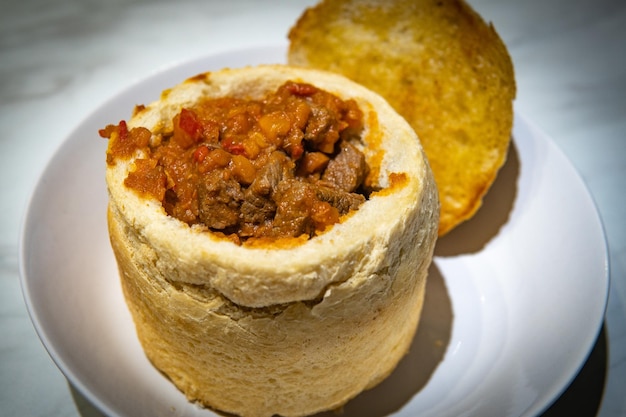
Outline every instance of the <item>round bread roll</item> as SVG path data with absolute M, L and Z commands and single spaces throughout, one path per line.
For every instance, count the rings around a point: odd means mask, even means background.
M 369 180 L 379 187 L 360 207 L 324 233 L 294 245 L 240 245 L 168 216 L 159 201 L 142 196 L 126 187 L 123 182 L 140 151 L 132 158 L 107 165 L 106 179 L 110 198 L 108 217 L 111 242 L 119 267 L 124 294 L 133 317 L 140 342 L 149 360 L 191 400 L 207 407 L 244 416 L 301 416 L 336 408 L 387 377 L 407 351 L 416 331 L 423 303 L 425 284 L 437 234 L 439 208 L 436 185 L 415 132 L 379 95 L 337 74 L 276 65 L 224 70 L 198 75 L 163 93 L 161 99 L 138 110 L 128 122 L 128 128 L 143 126 L 155 133 L 170 130 L 173 116 L 202 97 L 259 98 L 288 80 L 307 82 L 345 99 L 355 99 L 364 115 L 363 151 L 375 177 Z
M 506 47 L 492 25 L 486 22 L 464 0 L 322 0 L 317 5 L 306 10 L 289 32 L 288 63 L 340 73 L 380 94 L 410 123 L 420 138 L 437 182 L 441 204 L 439 235 L 444 235 L 475 214 L 505 161 L 510 143 L 513 123 L 513 102 L 516 92 L 513 64 Z

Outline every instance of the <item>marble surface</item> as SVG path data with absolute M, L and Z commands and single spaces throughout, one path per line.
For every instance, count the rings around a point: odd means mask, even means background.
M 18 241 L 24 210 L 40 172 L 63 140 L 78 123 L 112 95 L 149 74 L 196 57 L 233 48 L 284 42 L 287 30 L 306 6 L 316 2 L 311 0 L 262 2 L 248 1 L 184 1 L 110 0 L 25 0 L 0 4 L 0 196 L 0 416 L 95 416 L 99 413 L 79 394 L 70 387 L 41 344 L 30 321 L 21 292 L 18 267 Z M 626 203 L 626 2 L 608 0 L 542 0 L 516 1 L 474 0 L 470 2 L 487 20 L 491 20 L 509 48 L 515 64 L 518 87 L 517 109 L 550 135 L 578 170 L 594 198 L 606 230 L 609 250 L 611 285 L 603 329 L 590 356 L 574 382 L 544 415 L 549 416 L 574 415 L 612 417 L 626 415 L 626 222 L 624 214 Z

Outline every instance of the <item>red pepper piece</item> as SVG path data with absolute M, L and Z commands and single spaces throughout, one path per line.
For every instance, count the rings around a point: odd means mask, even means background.
M 118 136 L 119 134 L 119 140 L 123 141 L 127 139 L 128 137 L 128 128 L 126 122 L 122 119 L 119 123 Z
M 245 154 L 245 149 L 243 144 L 239 143 L 233 143 L 232 141 L 228 140 L 224 140 L 222 143 L 222 148 L 228 152 L 234 155 L 241 155 Z
M 287 90 L 292 94 L 299 96 L 310 96 L 318 91 L 316 87 L 310 84 L 302 83 L 296 83 L 293 82 L 286 84 Z
M 194 151 L 193 156 L 194 160 L 199 163 L 203 161 L 209 153 L 210 152 L 208 147 L 204 145 L 201 145 Z

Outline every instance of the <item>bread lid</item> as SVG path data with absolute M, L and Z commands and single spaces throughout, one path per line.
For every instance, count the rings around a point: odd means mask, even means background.
M 340 73 L 382 95 L 411 125 L 419 136 L 437 182 L 441 203 L 439 235 L 442 236 L 475 214 L 507 157 L 513 122 L 513 102 L 516 92 L 513 63 L 504 43 L 492 25 L 486 21 L 463 0 L 442 1 L 420 0 L 324 0 L 305 10 L 289 32 L 288 63 Z

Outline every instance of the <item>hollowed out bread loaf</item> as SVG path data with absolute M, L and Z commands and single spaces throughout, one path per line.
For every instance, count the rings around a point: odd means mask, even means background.
M 437 233 L 439 206 L 435 183 L 415 132 L 379 95 L 337 74 L 275 65 L 223 70 L 194 77 L 163 93 L 162 98 L 136 113 L 128 123 L 129 128 L 143 126 L 154 132 L 170 129 L 173 116 L 202 97 L 232 96 L 258 98 L 288 80 L 307 82 L 345 99 L 354 98 L 365 115 L 363 149 L 373 174 L 372 183 L 381 187 L 356 211 L 325 232 L 301 244 L 256 246 L 238 245 L 168 216 L 159 202 L 141 197 L 122 184 L 133 161 L 120 161 L 107 167 L 106 177 L 110 198 L 108 217 L 110 237 L 119 268 L 124 293 L 136 325 L 138 336 L 148 358 L 191 400 L 215 409 L 244 416 L 299 416 L 336 408 L 388 376 L 409 348 L 420 317 L 427 274 Z
M 439 235 L 443 235 L 474 215 L 504 162 L 507 154 L 513 121 L 513 102 L 516 92 L 513 65 L 505 45 L 491 24 L 487 23 L 463 0 L 324 0 L 314 7 L 307 9 L 289 32 L 288 64 L 328 70 L 342 74 L 379 93 L 408 121 L 418 134 L 431 165 L 440 194 L 441 210 Z

